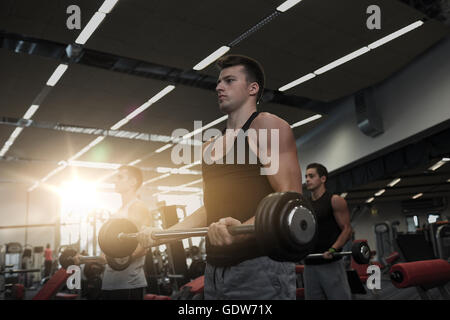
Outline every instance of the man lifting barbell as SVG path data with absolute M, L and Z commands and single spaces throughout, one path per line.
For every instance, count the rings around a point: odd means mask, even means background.
M 102 299 L 109 300 L 142 300 L 144 295 L 144 289 L 147 285 L 143 267 L 147 251 L 148 250 L 138 245 L 129 256 L 118 259 L 110 257 L 106 255 L 107 264 L 104 271 L 102 283 Z M 138 168 L 130 166 L 121 166 L 115 176 L 115 189 L 121 196 L 122 202 L 122 206 L 120 210 L 111 217 L 116 218 L 126 218 L 130 220 L 139 228 L 144 225 L 150 225 L 150 214 L 145 204 L 137 198 L 137 190 L 142 186 L 142 173 Z
M 347 205 L 345 199 L 337 195 L 333 195 L 327 191 L 325 185 L 328 175 L 327 169 L 323 165 L 316 163 L 308 164 L 305 176 L 307 189 L 312 192 L 310 201 L 317 218 L 318 228 L 317 242 L 315 246 L 314 251 L 323 253 L 319 259 L 310 256 L 306 258 L 304 262 L 305 266 L 304 273 L 305 299 L 310 300 L 332 299 L 337 300 L 347 300 L 351 299 L 351 291 L 348 282 L 344 265 L 340 255 L 333 254 L 341 249 L 350 238 L 352 233 L 352 228 L 350 224 L 350 217 Z M 370 251 L 367 250 L 368 258 L 370 258 Z
M 206 244 L 207 262 L 205 273 L 205 299 L 295 299 L 295 270 L 294 263 L 276 261 L 267 257 L 262 251 L 253 235 L 231 235 L 227 227 L 254 223 L 254 213 L 259 202 L 267 195 L 274 192 L 293 191 L 301 194 L 301 173 L 297 156 L 297 150 L 292 130 L 287 122 L 270 113 L 258 113 L 256 106 L 261 99 L 264 86 L 264 72 L 259 63 L 247 57 L 234 55 L 228 55 L 219 59 L 216 64 L 220 71 L 216 88 L 220 110 L 228 115 L 227 128 L 236 131 L 241 129 L 240 134 L 252 129 L 261 134 L 265 128 L 269 134 L 265 137 L 268 143 L 262 147 L 260 143 L 261 135 L 256 140 L 245 139 L 245 164 L 220 164 L 219 159 L 225 158 L 231 148 L 236 149 L 236 140 L 232 134 L 222 135 L 205 143 L 202 148 L 203 152 L 202 168 L 204 188 L 204 205 L 182 222 L 169 229 L 204 227 L 209 226 Z M 260 172 L 261 168 L 267 168 L 275 163 L 268 164 L 259 154 L 271 155 L 271 151 L 278 156 L 278 171 L 274 174 L 263 176 Z M 148 237 L 142 236 L 139 241 L 144 245 L 155 245 Z M 279 141 L 271 140 L 271 134 L 274 130 L 279 133 Z M 253 164 L 249 161 L 251 154 L 258 155 L 257 163 Z M 271 146 L 279 146 L 279 150 L 271 150 Z M 146 229 L 150 234 L 152 229 Z M 234 159 L 238 158 L 235 152 Z

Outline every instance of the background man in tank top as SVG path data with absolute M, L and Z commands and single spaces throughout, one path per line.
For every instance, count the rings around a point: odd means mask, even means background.
M 319 259 L 314 259 L 306 258 L 304 261 L 305 265 L 304 274 L 305 299 L 310 300 L 321 300 L 325 299 L 342 300 L 346 300 L 351 299 L 351 293 L 347 278 L 345 267 L 342 258 L 334 258 L 331 253 L 340 251 L 350 238 L 352 233 L 352 228 L 350 224 L 350 217 L 346 201 L 341 197 L 337 195 L 333 195 L 327 191 L 325 185 L 328 175 L 327 169 L 323 165 L 316 163 L 308 164 L 305 176 L 307 189 L 311 192 L 311 196 L 310 201 L 315 212 L 318 226 L 318 234 L 317 241 L 314 252 L 323 252 L 323 258 Z
M 106 264 L 102 282 L 102 298 L 106 300 L 142 300 L 144 295 L 144 290 L 147 285 L 143 267 L 147 250 L 139 245 L 131 257 L 133 262 L 125 269 L 121 271 L 114 270 Z M 139 229 L 144 225 L 150 225 L 150 214 L 144 202 L 138 199 L 137 192 L 142 184 L 142 172 L 138 168 L 130 166 L 121 166 L 115 176 L 115 190 L 121 195 L 122 201 L 122 207 L 110 218 L 126 218 L 134 222 Z
M 207 264 L 205 272 L 204 299 L 295 299 L 296 279 L 294 263 L 274 261 L 260 251 L 254 235 L 231 236 L 226 227 L 243 224 L 253 224 L 257 205 L 264 197 L 273 192 L 292 191 L 301 193 L 301 174 L 293 132 L 287 122 L 272 114 L 264 112 L 257 113 L 257 102 L 261 99 L 264 86 L 264 72 L 259 63 L 245 56 L 229 55 L 219 59 L 216 64 L 220 71 L 216 88 L 220 110 L 229 116 L 226 123 L 227 134 L 219 136 L 204 143 L 202 167 L 203 178 L 204 206 L 170 229 L 210 226 L 206 242 Z M 224 159 L 238 139 L 232 132 L 242 134 L 251 130 L 258 133 L 265 132 L 260 129 L 266 129 L 267 135 L 257 136 L 257 141 L 249 136 L 245 141 L 245 163 L 222 161 L 206 161 Z M 273 155 L 272 152 L 277 155 L 276 172 L 265 175 L 261 174 L 261 170 L 275 164 L 266 162 L 259 154 Z M 144 235 L 139 239 L 144 246 L 156 244 Z M 252 154 L 258 155 L 256 163 L 248 161 Z M 272 139 L 271 132 L 278 132 L 278 139 Z M 263 139 L 267 140 L 265 145 L 260 143 Z M 234 160 L 237 160 L 235 147 Z M 279 147 L 277 152 L 273 146 Z

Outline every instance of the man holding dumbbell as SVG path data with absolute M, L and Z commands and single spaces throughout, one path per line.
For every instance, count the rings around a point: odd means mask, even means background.
M 306 175 L 306 187 L 311 193 L 311 197 L 310 201 L 316 215 L 318 228 L 318 233 L 316 245 L 314 251 L 323 253 L 322 257 L 318 259 L 314 258 L 306 258 L 304 261 L 305 265 L 304 274 L 305 299 L 310 300 L 320 300 L 324 299 L 343 300 L 347 300 L 351 299 L 351 293 L 343 261 L 340 256 L 333 256 L 333 252 L 339 252 L 351 237 L 352 232 L 352 228 L 350 224 L 350 217 L 346 201 L 341 197 L 337 195 L 333 195 L 327 191 L 325 185 L 328 175 L 327 169 L 323 165 L 316 163 L 312 163 L 307 166 Z
M 217 63 L 220 73 L 216 88 L 220 110 L 228 115 L 226 134 L 221 135 L 204 143 L 202 164 L 204 200 L 204 206 L 170 229 L 184 229 L 209 226 L 206 245 L 207 258 L 204 293 L 206 299 L 295 299 L 296 284 L 295 265 L 290 262 L 278 262 L 266 256 L 261 250 L 254 235 L 231 235 L 227 227 L 245 224 L 254 224 L 257 206 L 264 197 L 273 192 L 293 191 L 301 194 L 301 175 L 294 136 L 289 124 L 275 115 L 265 112 L 257 113 L 257 104 L 262 96 L 264 85 L 264 72 L 259 63 L 245 56 L 231 55 L 220 58 Z M 148 246 L 157 244 L 149 235 L 153 230 L 148 228 L 137 237 L 143 246 Z M 239 149 L 235 147 L 240 135 L 252 130 L 257 134 L 245 137 L 245 155 L 239 155 Z M 263 169 L 276 168 L 274 172 L 262 174 Z M 231 157 L 234 161 L 228 162 L 231 147 L 236 151 Z M 258 158 L 253 162 L 249 160 L 253 155 Z M 241 156 L 245 161 L 241 162 L 235 160 Z
M 142 300 L 144 295 L 144 289 L 147 285 L 143 267 L 147 250 L 139 245 L 131 256 L 131 262 L 128 267 L 120 271 L 112 269 L 109 265 L 106 264 L 102 282 L 102 298 L 106 300 Z M 114 218 L 126 218 L 132 221 L 139 228 L 145 225 L 149 225 L 150 219 L 150 214 L 144 202 L 137 198 L 137 190 L 141 187 L 143 179 L 142 173 L 138 168 L 130 166 L 121 166 L 115 176 L 115 190 L 121 195 L 122 201 L 122 206 L 120 210 L 111 217 Z M 116 262 L 120 264 L 121 260 Z

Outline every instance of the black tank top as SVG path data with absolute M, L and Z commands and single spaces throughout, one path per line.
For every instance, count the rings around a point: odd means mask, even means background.
M 223 164 L 218 164 L 217 161 L 211 164 L 207 164 L 202 156 L 202 170 L 204 186 L 204 204 L 207 215 L 207 225 L 217 221 L 222 218 L 227 217 L 232 217 L 242 222 L 246 221 L 255 215 L 257 206 L 262 199 L 269 194 L 274 192 L 266 176 L 261 174 L 260 169 L 263 167 L 258 158 L 255 164 L 251 164 L 250 157 L 250 153 L 253 153 L 253 160 L 255 156 L 249 146 L 247 137 L 245 140 L 245 164 L 237 164 L 237 137 L 233 144 L 234 154 L 234 160 L 233 164 L 227 164 L 224 155 L 223 160 Z M 264 255 L 258 246 L 255 238 L 228 246 L 217 247 L 211 245 L 207 238 L 206 243 L 207 262 L 215 266 L 230 266 L 235 265 L 245 260 L 255 258 Z M 258 111 L 251 115 L 242 128 L 239 134 L 244 134 L 248 129 L 253 120 L 257 117 Z M 211 148 L 214 142 L 211 142 L 206 148 Z
M 327 191 L 319 198 L 315 201 L 310 198 L 310 201 L 316 216 L 318 227 L 318 235 L 316 244 L 313 253 L 322 253 L 330 249 L 340 235 L 341 230 L 335 219 L 331 202 L 332 194 Z M 341 259 L 340 256 L 329 260 L 321 258 L 317 259 L 306 258 L 304 261 L 305 264 L 323 264 L 332 262 Z

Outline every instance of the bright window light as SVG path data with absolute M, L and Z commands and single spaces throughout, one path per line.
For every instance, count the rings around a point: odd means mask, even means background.
M 222 56 L 231 49 L 227 46 L 222 46 L 214 52 L 193 67 L 194 70 L 201 70 L 203 69 Z

